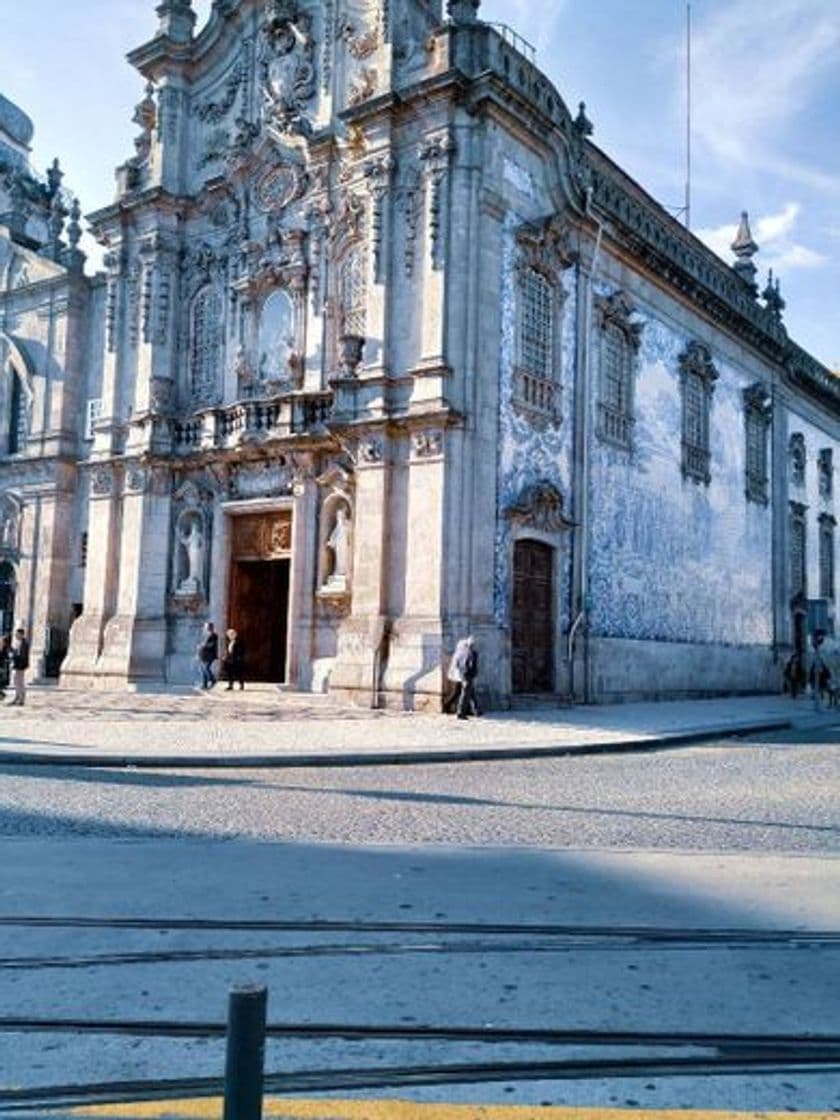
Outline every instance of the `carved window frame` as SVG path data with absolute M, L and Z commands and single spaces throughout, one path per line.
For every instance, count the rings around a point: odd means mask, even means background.
M 772 416 L 771 400 L 766 388 L 759 381 L 743 390 L 744 412 L 745 459 L 745 494 L 747 501 L 766 506 L 769 502 L 769 478 L 768 433 Z
M 518 252 L 516 268 L 515 317 L 515 346 L 512 391 L 512 404 L 515 410 L 537 424 L 560 423 L 562 419 L 562 334 L 566 293 L 563 283 L 563 272 L 575 262 L 569 247 L 569 232 L 566 226 L 554 217 L 539 223 L 528 223 L 519 229 L 516 236 Z M 540 345 L 540 335 L 545 339 L 546 359 L 541 368 L 529 363 L 528 350 Z M 548 297 L 548 306 L 529 314 L 526 302 L 529 292 L 539 292 Z M 540 328 L 539 323 L 540 316 L 549 321 Z M 533 323 L 535 330 L 528 330 Z
M 819 494 L 821 498 L 826 499 L 832 498 L 834 489 L 833 480 L 833 451 L 831 447 L 819 449 L 817 461 Z
M 682 474 L 684 478 L 707 485 L 711 482 L 711 448 L 710 444 L 711 406 L 715 383 L 720 376 L 712 360 L 709 347 L 693 339 L 679 358 L 681 393 L 682 431 Z
M 807 459 L 805 439 L 803 433 L 795 432 L 790 437 L 788 447 L 789 473 L 790 485 L 804 488 L 806 480 Z
M 822 513 L 819 517 L 819 596 L 830 601 L 835 601 L 835 533 L 836 519 L 832 514 Z
M 635 309 L 622 291 L 607 297 L 596 297 L 595 304 L 597 320 L 600 331 L 599 346 L 599 394 L 596 433 L 600 440 L 625 450 L 632 450 L 635 419 L 635 386 L 641 340 L 642 325 L 631 320 Z
M 214 283 L 208 282 L 201 286 L 191 299 L 189 314 L 189 337 L 187 359 L 187 391 L 190 402 L 197 406 L 217 403 L 224 336 L 224 300 L 220 291 Z
M 792 599 L 807 599 L 807 527 L 806 518 L 807 506 L 792 500 L 789 504 L 789 535 L 788 552 L 790 591 Z

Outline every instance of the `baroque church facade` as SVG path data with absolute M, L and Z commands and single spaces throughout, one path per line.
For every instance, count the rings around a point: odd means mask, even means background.
M 40 181 L 28 165 L 33 125 L 10 101 L 0 102 L 0 630 L 19 620 L 32 634 L 34 674 L 92 688 L 191 682 L 201 628 L 208 619 L 244 634 L 251 676 L 377 706 L 439 708 L 447 658 L 459 636 L 476 635 L 487 702 L 504 705 L 522 694 L 593 700 L 776 690 L 782 662 L 816 625 L 832 629 L 836 593 L 834 463 L 840 451 L 840 380 L 788 338 L 778 281 L 759 291 L 748 220 L 743 216 L 730 267 L 709 251 L 595 146 L 583 106 L 573 115 L 520 38 L 479 18 L 479 0 L 365 0 L 217 0 L 199 33 L 190 0 L 161 0 L 156 35 L 128 57 L 145 81 L 134 154 L 117 172 L 116 200 L 87 219 L 105 250 L 104 273 L 85 275 L 79 206 L 65 191 L 57 165 Z

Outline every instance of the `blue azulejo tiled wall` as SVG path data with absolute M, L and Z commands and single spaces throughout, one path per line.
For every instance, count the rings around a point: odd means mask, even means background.
M 571 417 L 574 411 L 576 290 L 574 269 L 568 269 L 563 276 L 565 294 L 559 362 L 555 359 L 555 375 L 562 392 L 562 418 L 558 423 L 539 427 L 512 407 L 513 375 L 516 353 L 516 266 L 518 262 L 515 232 L 524 219 L 509 213 L 504 224 L 501 287 L 500 396 L 498 445 L 498 498 L 495 552 L 494 588 L 494 617 L 499 626 L 509 626 L 512 594 L 512 559 L 511 524 L 505 512 L 527 488 L 540 481 L 550 482 L 563 495 L 565 511 L 570 513 L 572 436 Z M 564 630 L 568 628 L 568 595 L 570 560 L 567 535 L 560 534 L 554 577 L 558 580 L 559 626 Z
M 772 637 L 771 508 L 746 501 L 743 390 L 754 379 L 728 365 L 712 350 L 719 376 L 712 399 L 710 428 L 711 480 L 709 486 L 683 478 L 681 467 L 681 403 L 678 359 L 690 339 L 656 319 L 650 308 L 640 308 L 637 318 L 644 322 L 637 370 L 633 450 L 625 451 L 601 442 L 594 433 L 598 391 L 597 340 L 594 336 L 592 394 L 590 584 L 592 633 L 606 637 L 739 645 L 770 644 Z

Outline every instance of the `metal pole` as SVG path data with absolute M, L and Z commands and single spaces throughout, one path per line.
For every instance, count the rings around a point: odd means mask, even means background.
M 262 1110 L 267 991 L 265 986 L 248 985 L 232 988 L 229 998 L 228 1024 L 224 1097 L 224 1120 L 262 1120 Z

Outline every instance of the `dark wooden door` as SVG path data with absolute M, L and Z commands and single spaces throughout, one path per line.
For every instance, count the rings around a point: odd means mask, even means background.
M 512 683 L 514 693 L 554 692 L 553 548 L 538 541 L 523 540 L 515 542 L 514 553 L 512 635 Z
M 285 559 L 266 561 L 234 561 L 231 574 L 229 625 L 236 629 L 243 640 L 245 651 L 245 673 L 248 680 L 282 683 L 285 679 L 288 621 L 290 561 Z

